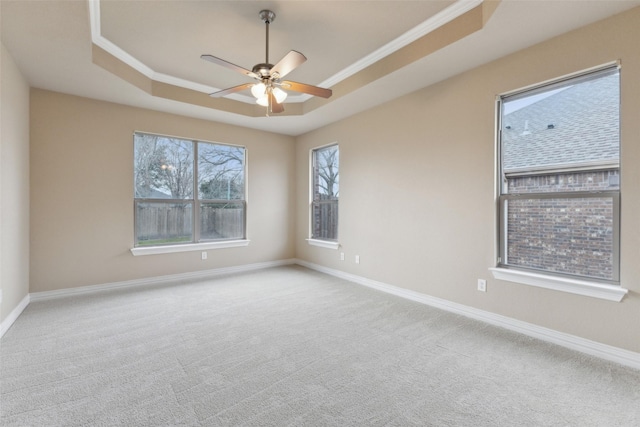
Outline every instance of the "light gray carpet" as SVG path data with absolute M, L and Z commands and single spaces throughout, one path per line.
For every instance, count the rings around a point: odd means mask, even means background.
M 292 265 L 203 281 L 114 291 L 32 303 L 3 338 L 0 346 L 1 380 L 1 426 L 219 426 L 231 425 L 264 426 L 640 426 L 640 371 L 626 368 Z

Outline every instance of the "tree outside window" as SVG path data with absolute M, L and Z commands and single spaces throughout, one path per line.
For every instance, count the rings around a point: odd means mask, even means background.
M 336 241 L 338 236 L 338 211 L 339 189 L 339 149 L 338 145 L 330 145 L 332 146 L 323 147 L 312 151 L 313 176 L 312 191 L 311 226 L 311 237 L 314 239 Z
M 241 239 L 245 237 L 245 148 L 150 134 L 134 133 L 135 228 L 135 246 L 150 246 L 220 240 Z

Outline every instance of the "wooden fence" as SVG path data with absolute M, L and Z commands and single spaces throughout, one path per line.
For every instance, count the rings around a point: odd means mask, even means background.
M 192 204 L 181 205 L 171 204 L 138 204 L 136 214 L 136 228 L 138 244 L 152 244 L 159 241 L 168 242 L 179 242 L 192 241 L 193 228 L 192 217 Z M 219 206 L 203 205 L 200 211 L 200 240 L 208 240 L 244 238 L 244 208 L 238 207 L 227 208 Z
M 244 238 L 244 210 L 242 207 L 224 208 L 216 208 L 209 206 L 203 206 L 201 210 L 201 239 L 211 240 L 216 239 L 240 239 Z

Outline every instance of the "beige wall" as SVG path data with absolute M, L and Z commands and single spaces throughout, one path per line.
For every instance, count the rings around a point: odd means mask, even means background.
M 293 258 L 294 254 L 292 213 L 294 209 L 294 138 L 205 121 L 33 89 L 31 99 L 31 293 L 113 282 Z M 129 250 L 133 244 L 133 131 L 143 131 L 246 146 L 248 157 L 248 238 L 252 241 L 248 247 L 208 250 L 208 260 L 201 260 L 200 251 L 134 257 Z
M 4 320 L 28 294 L 29 290 L 29 87 L 6 48 L 1 44 L 0 60 L 1 64 L 0 111 L 0 225 L 0 289 L 2 289 L 2 301 L 0 307 L 0 322 Z
M 7 65 L 4 47 L 2 53 L 2 248 L 3 310 L 14 307 L 26 293 L 30 273 L 30 293 L 292 258 L 304 260 L 640 353 L 640 262 L 640 168 L 640 55 L 634 43 L 640 39 L 640 8 L 520 52 L 295 139 L 284 136 L 33 89 L 30 98 L 31 165 L 24 158 L 28 140 L 26 85 L 13 64 Z M 497 94 L 618 59 L 622 59 L 622 284 L 631 291 L 621 304 L 494 280 L 488 270 L 495 260 L 494 145 L 494 101 Z M 134 257 L 128 252 L 133 243 L 132 133 L 136 130 L 244 145 L 248 148 L 249 209 L 248 226 L 251 243 L 248 247 L 209 251 L 209 260 L 201 261 L 199 252 Z M 340 251 L 308 246 L 304 239 L 308 236 L 308 161 L 310 148 L 338 141 L 341 151 Z M 29 230 L 24 223 L 28 215 L 29 166 L 31 170 L 30 270 L 26 269 Z M 476 292 L 476 278 L 488 278 L 488 293 Z M 7 116 L 6 104 L 18 106 Z M 339 252 L 346 252 L 346 261 L 339 261 Z M 354 264 L 354 255 L 361 255 L 361 264 Z M 18 163 L 8 160 L 10 150 Z
M 640 189 L 640 53 L 637 43 L 640 38 L 640 7 L 630 12 L 573 32 L 493 62 L 397 100 L 297 138 L 297 219 L 296 252 L 298 258 L 325 266 L 611 345 L 640 352 L 640 262 Z M 631 293 L 620 303 L 494 280 L 488 271 L 495 261 L 495 114 L 495 95 L 619 59 L 622 59 L 622 217 L 621 282 Z M 335 141 L 340 144 L 341 175 L 339 240 L 342 246 L 338 251 L 310 246 L 303 240 L 308 236 L 309 149 Z M 475 290 L 478 277 L 488 279 L 488 293 Z M 339 261 L 339 252 L 345 252 L 346 261 Z M 360 255 L 361 263 L 355 264 L 354 255 Z

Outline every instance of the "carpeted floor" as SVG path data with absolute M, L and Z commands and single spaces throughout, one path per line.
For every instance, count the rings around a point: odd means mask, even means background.
M 617 365 L 296 266 L 289 266 L 187 283 L 103 292 L 70 298 L 33 302 L 4 336 L 0 346 L 1 426 L 224 426 L 229 425 L 266 426 L 640 426 L 640 372 Z

